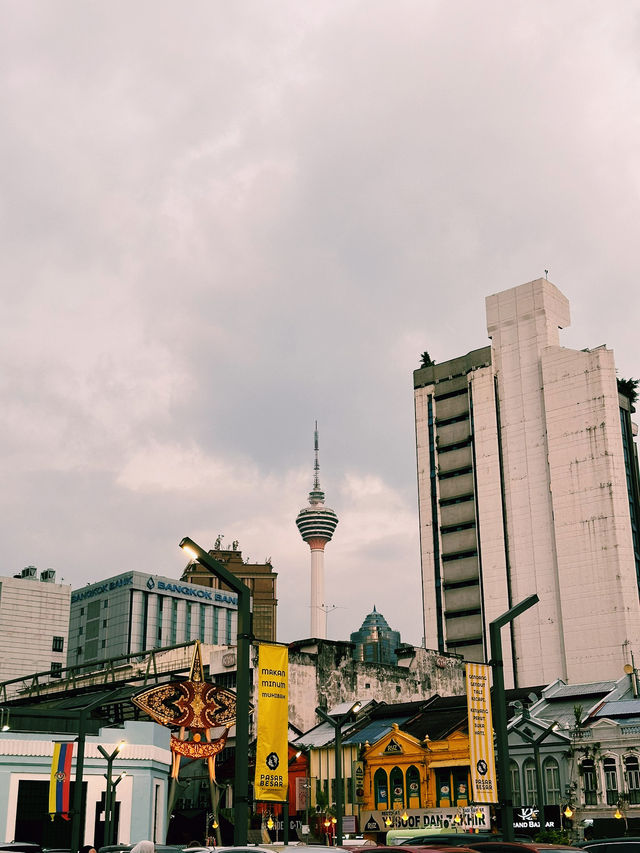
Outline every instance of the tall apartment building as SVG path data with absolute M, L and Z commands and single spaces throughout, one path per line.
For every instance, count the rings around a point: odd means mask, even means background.
M 55 582 L 55 570 L 47 569 L 40 572 L 33 566 L 29 566 L 13 577 L 0 578 L 0 682 L 34 673 L 51 670 L 53 675 L 65 665 L 68 642 L 71 586 Z
M 576 683 L 616 677 L 640 648 L 640 572 L 638 468 L 630 401 L 618 392 L 613 352 L 604 346 L 577 351 L 559 345 L 559 329 L 569 325 L 569 303 L 560 291 L 544 278 L 486 297 L 487 330 L 492 344 L 452 360 L 415 370 L 414 379 L 424 624 L 426 646 L 460 654 L 470 660 L 489 660 L 488 623 L 533 592 L 541 601 L 502 631 L 506 684 L 520 686 L 548 683 L 559 677 Z
M 229 550 L 222 549 L 220 539 L 216 541 L 214 550 L 209 551 L 210 555 L 224 565 L 226 569 L 245 583 L 249 588 L 252 600 L 253 633 L 256 639 L 268 642 L 276 642 L 277 618 L 277 609 L 276 586 L 277 574 L 269 560 L 263 564 L 245 563 L 242 557 L 242 551 L 237 549 L 238 542 L 233 543 L 233 548 Z M 194 584 L 214 588 L 226 589 L 225 585 L 204 566 L 196 561 L 189 563 L 182 574 L 182 580 Z

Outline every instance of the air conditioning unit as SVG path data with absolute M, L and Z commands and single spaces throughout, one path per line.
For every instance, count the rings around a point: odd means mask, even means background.
M 21 578 L 36 578 L 37 572 L 37 568 L 34 566 L 28 566 L 23 568 L 21 572 Z
M 40 575 L 40 580 L 43 582 L 47 582 L 51 583 L 55 582 L 55 578 L 56 572 L 52 569 L 47 569 L 42 571 Z

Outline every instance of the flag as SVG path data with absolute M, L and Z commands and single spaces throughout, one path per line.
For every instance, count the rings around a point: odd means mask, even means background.
M 260 643 L 258 665 L 257 740 L 254 796 L 256 801 L 274 801 L 283 802 L 288 800 L 288 647 Z
M 74 742 L 55 742 L 51 769 L 49 795 L 49 811 L 52 821 L 56 813 L 60 813 L 65 820 L 69 820 L 69 811 L 71 768 Z

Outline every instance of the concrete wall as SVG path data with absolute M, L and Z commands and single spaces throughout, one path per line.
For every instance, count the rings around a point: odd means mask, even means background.
M 464 694 L 464 665 L 460 658 L 417 647 L 406 659 L 407 666 L 395 666 L 362 662 L 352 660 L 352 643 L 308 640 L 289 645 L 289 721 L 302 731 L 306 731 L 318 722 L 315 712 L 317 706 L 328 709 L 341 702 L 372 699 L 391 703 L 425 699 L 436 693 L 444 696 Z

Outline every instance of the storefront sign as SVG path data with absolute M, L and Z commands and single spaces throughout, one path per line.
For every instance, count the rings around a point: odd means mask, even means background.
M 357 804 L 362 804 L 365 800 L 365 792 L 364 783 L 365 775 L 364 762 L 360 761 L 355 761 L 352 765 L 352 776 L 354 787 L 354 802 Z
M 522 807 L 515 809 L 513 813 L 513 823 L 514 829 L 521 830 L 562 829 L 562 823 L 559 805 L 545 805 L 543 809 L 543 819 L 544 825 L 541 825 L 539 810 L 535 807 Z
M 360 821 L 362 827 L 369 831 L 385 831 L 389 829 L 434 829 L 455 831 L 482 830 L 488 831 L 490 827 L 490 816 L 488 807 L 469 806 L 458 808 L 428 809 L 413 809 L 407 810 L 401 809 L 369 811 L 362 811 Z M 391 826 L 385 825 L 388 817 L 391 821 Z M 402 817 L 406 812 L 407 820 L 403 821 Z

